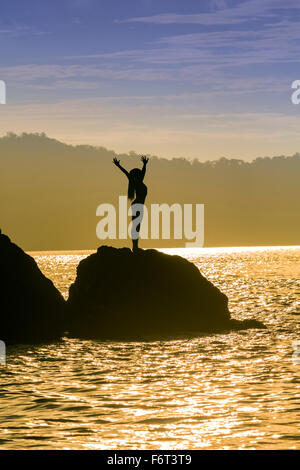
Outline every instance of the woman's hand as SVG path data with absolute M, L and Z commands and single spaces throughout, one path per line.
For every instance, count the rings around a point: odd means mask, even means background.
M 142 163 L 146 165 L 148 162 L 149 160 L 150 159 L 145 156 L 142 156 L 141 159 L 142 162 L 144 162 Z
M 120 166 L 120 160 L 119 160 L 115 157 L 114 159 L 113 157 L 113 162 L 116 166 Z

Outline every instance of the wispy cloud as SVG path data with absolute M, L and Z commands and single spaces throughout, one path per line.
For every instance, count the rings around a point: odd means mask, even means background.
M 94 65 L 81 65 L 35 64 L 27 64 L 18 66 L 4 67 L 0 68 L 0 73 L 3 79 L 22 83 L 30 81 L 53 79 L 76 79 L 81 78 L 88 79 L 93 78 L 109 80 L 108 79 L 137 81 L 170 80 L 172 79 L 172 74 L 166 70 L 160 69 L 156 70 L 151 68 L 120 68 L 106 67 Z
M 47 31 L 43 31 L 27 26 L 21 26 L 13 25 L 11 26 L 0 26 L 0 35 L 5 35 L 5 37 L 12 38 L 17 38 L 21 36 L 28 35 L 44 35 L 51 34 Z
M 239 3 L 234 6 L 228 6 L 224 1 L 215 1 L 211 4 L 220 8 L 216 11 L 207 13 L 191 14 L 166 13 L 157 15 L 138 17 L 134 17 L 124 20 L 118 22 L 152 23 L 155 24 L 191 24 L 212 25 L 238 24 L 242 22 L 247 22 L 256 20 L 269 19 L 276 17 L 276 13 L 279 10 L 287 12 L 289 10 L 300 10 L 300 4 L 295 0 L 285 0 L 283 3 L 282 0 L 247 0 Z
M 90 6 L 95 3 L 95 0 L 67 0 L 69 6 L 75 8 L 80 8 Z
M 200 90 L 238 93 L 242 90 L 249 92 L 263 89 L 263 85 L 279 90 L 283 85 L 284 79 L 278 77 L 273 80 L 267 74 L 264 80 L 262 69 L 259 73 L 259 80 L 256 80 L 256 65 L 263 66 L 275 64 L 298 64 L 300 60 L 299 49 L 300 34 L 299 23 L 297 15 L 292 16 L 291 9 L 300 11 L 300 4 L 292 0 L 282 2 L 278 0 L 245 0 L 231 7 L 224 0 L 214 0 L 210 2 L 211 12 L 189 15 L 169 14 L 138 18 L 138 21 L 168 21 L 172 22 L 181 21 L 203 22 L 216 25 L 207 32 L 201 28 L 198 32 L 162 36 L 135 49 L 118 50 L 108 53 L 98 53 L 65 57 L 61 60 L 76 63 L 50 64 L 30 64 L 0 68 L 1 78 L 16 83 L 32 82 L 39 89 L 97 89 L 103 80 L 120 81 L 123 85 L 127 82 L 159 82 L 188 83 L 192 86 L 197 86 Z M 236 21 L 242 18 L 246 21 L 261 20 L 254 25 L 235 26 L 224 28 L 219 26 L 221 20 Z M 243 66 L 252 69 L 252 77 L 243 77 Z M 279 10 L 284 13 L 280 16 L 274 12 Z M 283 68 L 279 76 L 284 77 Z M 86 0 L 79 0 L 80 5 Z M 136 21 L 132 18 L 126 21 Z
M 250 67 L 257 65 L 280 64 L 298 64 L 300 60 L 299 51 L 300 33 L 299 22 L 289 20 L 273 21 L 273 22 L 242 30 L 223 30 L 176 35 L 162 37 L 143 48 L 132 50 L 127 50 L 73 57 L 69 57 L 69 60 L 83 59 L 97 61 L 110 69 L 112 62 L 117 70 L 103 72 L 115 77 L 118 75 L 126 79 L 161 80 L 191 80 L 191 82 L 204 83 L 209 79 L 212 83 L 218 79 L 218 74 L 222 73 L 224 83 L 236 75 L 236 70 L 241 71 L 243 66 Z
M 144 68 L 104 69 L 98 66 L 60 65 L 48 65 L 31 64 L 25 65 L 0 68 L 0 76 L 13 86 L 24 89 L 29 87 L 33 90 L 97 90 L 101 91 L 102 82 L 116 80 L 122 82 L 126 81 L 167 82 L 177 83 L 178 81 L 193 84 L 198 88 L 198 92 L 184 92 L 173 94 L 162 93 L 164 97 L 179 100 L 181 96 L 200 96 L 207 99 L 212 95 L 229 95 L 256 93 L 267 91 L 285 92 L 289 85 L 289 81 L 278 77 L 249 77 L 240 79 L 232 76 L 220 76 L 217 69 L 203 70 L 202 65 L 193 65 L 182 68 L 171 69 L 157 68 L 159 69 Z M 143 91 L 142 96 L 148 97 Z

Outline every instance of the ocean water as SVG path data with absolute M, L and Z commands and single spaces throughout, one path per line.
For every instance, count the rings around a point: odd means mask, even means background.
M 8 347 L 6 367 L 0 367 L 0 449 L 300 449 L 300 357 L 294 349 L 295 341 L 299 340 L 299 273 L 300 247 L 265 247 L 261 248 L 235 248 L 162 250 L 183 256 L 196 264 L 204 275 L 228 295 L 230 309 L 234 318 L 257 318 L 268 326 L 268 330 L 251 330 L 192 338 L 168 339 L 152 342 L 116 342 L 84 341 L 66 338 L 54 344 Z M 33 253 L 41 269 L 67 297 L 69 284 L 74 280 L 78 262 L 90 253 L 85 252 Z

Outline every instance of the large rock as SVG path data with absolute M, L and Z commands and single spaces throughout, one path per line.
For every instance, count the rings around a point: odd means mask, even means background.
M 67 304 L 69 312 L 69 334 L 73 337 L 107 339 L 123 339 L 134 340 L 208 332 L 219 332 L 233 329 L 256 328 L 264 328 L 263 324 L 254 320 L 237 321 L 230 318 L 227 297 L 201 274 L 196 266 L 182 257 L 164 254 L 155 250 L 142 250 L 134 254 L 127 248 L 118 249 L 110 247 L 101 246 L 96 253 L 81 261 L 77 269 L 77 277 L 75 283 L 71 285 Z
M 65 302 L 62 296 L 50 280 L 42 274 L 33 258 L 16 245 L 12 243 L 8 237 L 0 232 L 0 339 L 7 343 L 28 343 L 50 341 L 58 339 L 62 336 L 64 330 L 65 312 Z

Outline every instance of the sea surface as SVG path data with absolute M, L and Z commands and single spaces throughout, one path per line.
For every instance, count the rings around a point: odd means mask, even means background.
M 152 342 L 119 342 L 85 341 L 65 338 L 60 342 L 45 345 L 9 347 L 7 353 L 7 365 L 0 368 L 0 449 L 241 449 L 300 449 L 300 353 L 297 359 L 296 340 L 300 352 L 299 301 L 299 275 L 300 247 L 222 248 L 161 250 L 183 256 L 196 264 L 204 275 L 229 296 L 229 306 L 234 318 L 256 318 L 267 324 L 268 330 L 251 330 L 191 338 L 169 339 Z M 89 252 L 32 253 L 39 265 L 67 299 L 69 286 L 75 278 L 77 265 Z

